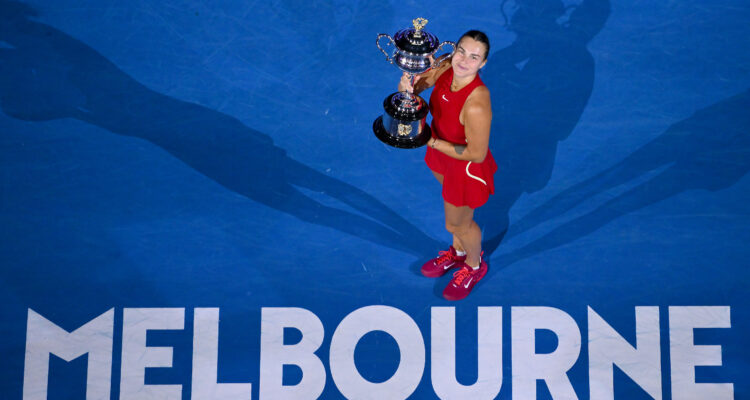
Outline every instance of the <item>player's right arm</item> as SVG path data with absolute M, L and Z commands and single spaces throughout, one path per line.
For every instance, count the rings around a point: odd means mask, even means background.
M 407 91 L 416 94 L 418 94 L 434 85 L 440 76 L 451 67 L 450 58 L 441 62 L 441 64 L 424 72 L 424 73 L 415 76 L 413 88 L 408 74 L 404 72 L 399 83 L 398 88 L 399 92 Z

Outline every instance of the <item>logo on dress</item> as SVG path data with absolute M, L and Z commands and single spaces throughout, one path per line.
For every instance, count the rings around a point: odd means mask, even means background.
M 449 101 L 445 96 L 443 93 L 442 98 L 442 99 L 446 101 L 447 103 Z

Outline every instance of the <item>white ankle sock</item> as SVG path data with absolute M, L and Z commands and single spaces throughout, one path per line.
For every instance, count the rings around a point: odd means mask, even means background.
M 475 267 L 470 266 L 467 264 L 465 264 L 474 270 L 478 270 L 480 268 L 482 259 L 480 255 L 479 262 L 479 264 Z
M 466 254 L 466 252 L 464 251 L 460 251 L 456 249 L 456 251 L 455 249 L 457 255 L 460 256 L 465 256 Z

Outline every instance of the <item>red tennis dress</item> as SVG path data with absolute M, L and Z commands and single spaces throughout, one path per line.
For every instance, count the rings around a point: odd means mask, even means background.
M 473 209 L 477 208 L 486 203 L 490 194 L 494 193 L 494 174 L 497 170 L 497 166 L 489 148 L 483 163 L 478 163 L 455 159 L 436 150 L 428 147 L 425 157 L 426 164 L 433 171 L 444 176 L 442 195 L 445 201 L 457 207 L 468 206 Z M 460 145 L 467 145 L 464 127 L 459 121 L 459 116 L 466 100 L 475 88 L 484 85 L 478 74 L 472 82 L 457 92 L 452 92 L 450 88 L 453 78 L 453 72 L 452 68 L 444 72 L 438 79 L 431 94 L 429 106 L 433 119 L 431 126 L 433 136 L 441 140 Z

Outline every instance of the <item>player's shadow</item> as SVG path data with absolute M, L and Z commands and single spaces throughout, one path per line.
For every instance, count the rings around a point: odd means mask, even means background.
M 646 180 L 604 203 L 594 210 L 561 225 L 542 237 L 511 253 L 501 255 L 495 262 L 495 266 L 502 267 L 535 254 L 570 243 L 593 232 L 617 218 L 689 190 L 715 191 L 731 187 L 750 171 L 750 89 L 718 103 L 697 111 L 690 117 L 672 125 L 662 134 L 613 166 L 563 191 L 525 216 L 510 229 L 509 237 L 527 231 L 544 222 L 561 216 L 591 198 L 621 185 L 625 185 L 641 178 Z
M 477 211 L 477 218 L 484 228 L 483 248 L 488 257 L 501 243 L 508 228 L 510 210 L 523 193 L 532 193 L 545 187 L 550 179 L 558 143 L 568 137 L 578 122 L 591 94 L 594 80 L 594 60 L 586 45 L 603 27 L 610 13 L 610 0 L 585 0 L 577 6 L 566 8 L 560 0 L 515 0 L 511 3 L 502 2 L 503 12 L 510 11 L 510 4 L 516 6 L 507 28 L 517 35 L 512 44 L 492 54 L 481 76 L 492 93 L 493 120 L 490 146 L 499 166 L 495 179 L 496 192 L 485 205 Z
M 138 82 L 89 46 L 50 26 L 33 20 L 36 11 L 26 5 L 12 1 L 0 0 L 0 108 L 9 116 L 28 121 L 43 121 L 61 118 L 73 118 L 93 124 L 118 134 L 144 139 L 164 149 L 191 167 L 230 190 L 272 208 L 294 216 L 304 221 L 329 227 L 378 244 L 422 256 L 437 247 L 437 243 L 371 195 L 351 185 L 321 173 L 288 156 L 284 150 L 274 145 L 270 137 L 246 126 L 233 117 L 196 104 L 178 100 L 151 90 Z M 299 187 L 321 192 L 344 203 L 356 211 L 348 211 L 321 204 L 300 191 Z

